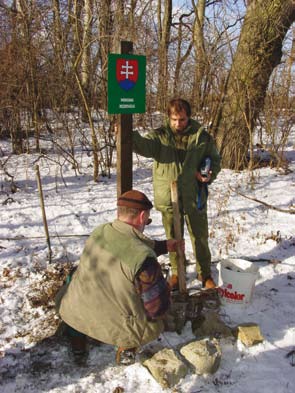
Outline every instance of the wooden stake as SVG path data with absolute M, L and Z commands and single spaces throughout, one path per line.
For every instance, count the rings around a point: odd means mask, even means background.
M 171 184 L 171 196 L 173 211 L 173 215 L 174 235 L 176 240 L 182 240 L 181 221 L 180 217 L 178 197 L 177 182 L 173 181 Z M 185 255 L 183 251 L 180 246 L 177 249 L 177 266 L 179 286 L 179 292 L 185 294 L 183 293 L 187 293 L 185 273 Z
M 49 263 L 51 263 L 52 256 L 52 252 L 51 247 L 49 234 L 46 216 L 45 209 L 43 194 L 42 186 L 41 181 L 39 167 L 37 164 L 35 167 L 37 179 L 38 188 L 39 192 L 40 200 L 40 204 L 42 212 L 43 221 L 45 232 L 46 238 L 49 254 Z

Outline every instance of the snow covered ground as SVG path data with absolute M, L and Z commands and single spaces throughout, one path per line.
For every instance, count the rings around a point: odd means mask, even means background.
M 254 322 L 258 324 L 265 339 L 263 343 L 247 348 L 239 341 L 224 338 L 221 342 L 222 358 L 219 370 L 212 376 L 197 376 L 192 371 L 172 389 L 164 390 L 139 362 L 127 367 L 117 367 L 114 362 L 115 351 L 113 347 L 90 341 L 90 351 L 87 365 L 79 367 L 73 363 L 66 338 L 53 336 L 58 322 L 53 305 L 53 293 L 61 284 L 71 263 L 79 259 L 86 237 L 97 225 L 114 219 L 116 214 L 116 177 L 114 168 L 111 179 L 103 178 L 96 184 L 92 180 L 91 158 L 84 154 L 78 157 L 83 174 L 76 176 L 70 164 L 65 161 L 61 172 L 52 159 L 61 160 L 51 155 L 51 160 L 34 155 L 9 156 L 9 146 L 7 141 L 0 141 L 0 159 L 9 174 L 13 176 L 17 189 L 15 193 L 11 193 L 10 178 L 1 171 L 0 210 L 0 269 L 1 273 L 0 314 L 0 387 L 2 393 L 19 392 L 107 392 L 144 393 L 176 392 L 195 393 L 200 392 L 255 393 L 268 392 L 282 393 L 293 392 L 295 384 L 295 355 L 290 352 L 295 349 L 295 215 L 273 210 L 261 203 L 245 198 L 243 194 L 284 210 L 295 209 L 295 162 L 294 139 L 287 146 L 285 154 L 289 162 L 289 171 L 266 168 L 260 168 L 251 173 L 247 171 L 237 172 L 222 170 L 214 184 L 210 187 L 210 197 L 208 209 L 210 228 L 210 244 L 212 253 L 214 278 L 218 279 L 216 262 L 229 256 L 255 260 L 259 268 L 260 276 L 256 282 L 252 303 L 247 307 L 227 305 L 220 308 L 220 316 L 230 327 L 247 322 Z M 151 160 L 134 157 L 134 187 L 146 193 L 152 200 Z M 52 263 L 48 264 L 48 250 L 45 238 L 34 165 L 37 161 L 40 166 L 47 218 L 52 248 Z M 194 339 L 188 322 L 181 335 L 174 333 L 166 333 L 161 336 L 161 345 L 172 348 Z M 160 215 L 156 210 L 151 213 L 153 221 L 146 231 L 147 235 L 160 239 L 165 238 Z M 188 286 L 196 285 L 194 264 L 190 263 L 187 269 Z M 188 234 L 185 232 L 187 257 L 193 263 L 192 250 Z M 161 256 L 160 263 L 168 263 L 168 256 Z

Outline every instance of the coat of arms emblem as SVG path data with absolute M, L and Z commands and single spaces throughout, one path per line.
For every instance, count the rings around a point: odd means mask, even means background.
M 127 91 L 133 88 L 135 85 L 137 81 L 138 77 L 138 61 L 133 59 L 126 59 L 118 58 L 116 64 L 116 78 L 120 86 L 123 90 Z

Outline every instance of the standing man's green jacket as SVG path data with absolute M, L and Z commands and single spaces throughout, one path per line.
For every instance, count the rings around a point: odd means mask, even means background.
M 186 129 L 181 132 L 173 132 L 168 121 L 168 123 L 144 136 L 137 131 L 133 131 L 133 151 L 143 156 L 153 158 L 153 176 L 154 202 L 156 209 L 161 212 L 167 238 L 173 238 L 174 234 L 171 195 L 170 187 L 172 181 L 177 181 L 180 207 L 182 219 L 182 228 L 185 220 L 189 231 L 196 260 L 196 266 L 199 277 L 208 278 L 211 274 L 211 255 L 208 244 L 208 225 L 206 204 L 207 200 L 207 185 L 199 183 L 196 179 L 196 174 L 205 158 L 210 156 L 211 162 L 211 175 L 209 185 L 215 179 L 220 169 L 220 157 L 212 137 L 196 120 L 189 119 Z M 176 253 L 170 253 L 170 258 L 172 269 L 172 274 L 177 276 Z
M 197 209 L 198 198 L 202 198 L 201 204 L 203 205 L 207 198 L 206 194 L 203 190 L 195 178 L 195 174 L 205 157 L 210 157 L 212 162 L 211 167 L 212 172 L 210 185 L 220 170 L 220 157 L 212 137 L 197 121 L 190 119 L 189 125 L 183 135 L 186 141 L 178 143 L 173 132 L 168 124 L 157 129 L 143 137 L 136 131 L 133 132 L 133 148 L 134 152 L 146 157 L 154 158 L 153 173 L 154 201 L 156 209 L 162 212 L 172 209 L 170 186 L 172 181 L 177 180 L 179 193 L 184 211 L 187 214 Z M 182 153 L 185 157 L 182 163 Z

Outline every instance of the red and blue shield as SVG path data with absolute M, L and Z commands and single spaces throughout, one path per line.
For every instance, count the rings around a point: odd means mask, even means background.
M 123 90 L 127 91 L 133 88 L 135 85 L 137 81 L 138 77 L 138 61 L 133 59 L 125 59 L 119 58 L 116 62 L 116 78 L 120 86 Z

